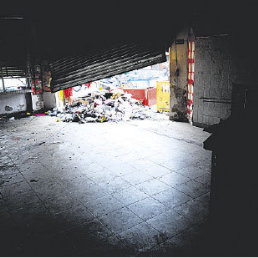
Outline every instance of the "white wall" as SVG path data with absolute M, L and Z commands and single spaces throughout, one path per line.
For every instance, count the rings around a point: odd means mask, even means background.
M 43 108 L 44 108 L 44 104 L 42 94 L 32 94 L 32 107 L 33 111 L 37 111 Z
M 20 93 L 14 94 L 16 93 L 13 93 L 9 94 L 0 94 L 0 114 L 8 114 L 17 112 L 26 111 L 27 107 L 25 96 L 25 94 Z

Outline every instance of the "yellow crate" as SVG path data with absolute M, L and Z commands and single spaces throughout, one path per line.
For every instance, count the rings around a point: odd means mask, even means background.
M 162 82 L 157 82 L 157 110 L 160 111 L 169 111 L 170 105 L 170 82 L 166 81 Z
M 59 92 L 59 98 L 62 102 L 64 99 L 64 92 L 65 91 L 61 90 Z

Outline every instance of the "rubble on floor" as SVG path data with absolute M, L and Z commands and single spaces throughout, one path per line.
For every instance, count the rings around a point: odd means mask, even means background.
M 51 112 L 50 110 L 48 113 L 50 115 L 56 115 L 61 121 L 66 122 L 77 122 L 81 123 L 94 122 L 102 122 L 111 121 L 115 122 L 122 121 L 127 121 L 131 119 L 144 119 L 153 117 L 155 114 L 152 108 L 143 105 L 139 100 L 133 99 L 131 94 L 125 93 L 122 89 L 117 89 L 111 92 L 107 90 L 97 91 L 88 93 L 86 96 L 81 98 L 76 101 L 63 112 L 59 113 L 56 111 Z

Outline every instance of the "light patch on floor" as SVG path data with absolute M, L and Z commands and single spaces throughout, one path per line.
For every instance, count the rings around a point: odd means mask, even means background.
M 209 202 L 211 153 L 202 148 L 202 142 L 210 135 L 201 129 L 185 123 L 179 123 L 166 120 L 156 121 L 135 121 L 116 123 L 92 123 L 85 124 L 56 122 L 55 117 L 30 117 L 23 119 L 1 123 L 0 140 L 0 208 L 0 229 L 4 236 L 1 240 L 4 255 L 63 256 L 72 255 L 95 256 L 112 255 L 125 256 L 169 254 L 175 250 L 191 251 L 187 240 L 187 232 L 194 232 L 198 235 L 207 218 Z M 179 236 L 184 233 L 184 244 L 178 247 Z M 193 241 L 189 234 L 189 241 Z

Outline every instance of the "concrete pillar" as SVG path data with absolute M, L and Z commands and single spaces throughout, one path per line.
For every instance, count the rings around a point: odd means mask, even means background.
M 187 82 L 188 74 L 187 67 L 188 63 L 187 56 L 187 48 L 188 30 L 186 27 L 182 32 L 178 33 L 175 39 L 170 48 L 170 120 L 179 121 L 188 121 L 187 116 Z

